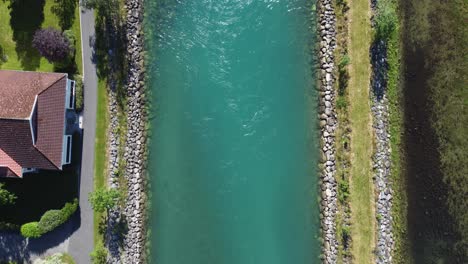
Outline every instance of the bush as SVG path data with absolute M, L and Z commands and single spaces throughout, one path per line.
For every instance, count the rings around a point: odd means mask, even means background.
M 43 234 L 51 231 L 63 223 L 62 215 L 61 210 L 49 210 L 42 216 L 38 224 L 39 228 Z
M 339 184 L 338 198 L 341 203 L 344 203 L 348 198 L 350 193 L 349 192 L 349 183 L 345 181 L 340 181 Z
M 78 208 L 78 199 L 75 198 L 73 202 L 71 203 L 66 203 L 64 207 L 61 210 L 62 215 L 62 219 L 64 219 L 64 222 L 68 220 L 76 211 Z
M 2 183 L 0 183 L 0 206 L 5 205 L 12 205 L 14 204 L 16 199 L 17 199 L 16 195 L 3 188 L 4 184 Z
M 103 247 L 103 245 L 99 243 L 95 248 L 91 254 L 90 253 L 91 259 L 93 264 L 106 264 L 107 262 L 107 249 Z
M 19 225 L 7 222 L 0 222 L 0 231 L 8 231 L 19 230 L 20 228 L 20 226 Z
M 21 234 L 25 237 L 32 237 L 36 238 L 41 236 L 44 234 L 53 230 L 67 221 L 76 211 L 78 207 L 78 200 L 74 199 L 73 203 L 66 203 L 62 209 L 58 210 L 50 210 L 44 213 L 39 222 L 34 222 L 26 224 L 21 227 Z M 24 228 L 25 232 L 22 232 Z
M 84 97 L 83 90 L 83 80 L 81 75 L 76 75 L 74 76 L 75 84 L 75 107 L 77 111 L 81 111 L 83 108 L 84 101 L 83 98 Z
M 57 30 L 53 28 L 49 27 L 49 28 L 37 30 L 35 34 L 32 42 L 33 46 L 38 50 L 40 54 L 44 57 L 50 62 L 61 62 L 65 61 L 71 57 L 72 53 L 72 48 L 71 44 L 64 34 Z
M 109 210 L 117 206 L 122 197 L 122 193 L 118 190 L 114 189 L 105 190 L 107 189 L 100 188 L 89 194 L 89 196 L 88 200 L 90 201 L 91 205 L 91 206 L 95 212 L 99 212 L 101 213 Z
M 27 238 L 37 238 L 41 236 L 42 234 L 42 233 L 38 225 L 40 223 L 36 222 L 31 222 L 23 225 L 22 225 L 20 230 L 22 235 L 23 236 Z

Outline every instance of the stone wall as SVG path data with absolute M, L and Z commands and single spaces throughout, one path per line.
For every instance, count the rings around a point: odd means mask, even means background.
M 392 216 L 391 216 L 393 192 L 391 184 L 391 152 L 389 128 L 389 111 L 388 100 L 386 96 L 388 64 L 387 63 L 387 52 L 386 43 L 382 40 L 377 40 L 371 47 L 372 78 L 371 85 L 371 89 L 372 105 L 371 110 L 373 117 L 373 124 L 376 148 L 373 158 L 374 178 L 375 189 L 377 194 L 376 201 L 377 232 L 376 259 L 376 263 L 383 264 L 392 263 L 392 254 L 394 247 L 394 239 L 392 231 Z M 371 7 L 373 12 L 372 21 L 372 26 L 375 26 L 375 14 L 377 7 L 377 0 L 371 0 Z
M 335 177 L 336 170 L 335 161 L 335 132 L 337 124 L 337 118 L 335 110 L 335 94 L 334 85 L 335 79 L 334 72 L 335 68 L 334 61 L 334 51 L 336 47 L 336 18 L 333 5 L 331 0 L 318 0 L 319 14 L 318 29 L 320 44 L 319 58 L 320 64 L 320 124 L 322 145 L 322 157 L 323 169 L 320 182 L 321 190 L 321 229 L 323 241 L 322 258 L 323 263 L 337 263 L 337 257 L 338 243 L 336 237 L 336 224 L 335 220 L 337 208 L 337 183 Z
M 147 126 L 145 92 L 144 48 L 142 27 L 143 17 L 143 0 L 125 0 L 125 9 L 127 13 L 126 26 L 128 70 L 127 83 L 127 129 L 126 144 L 124 154 L 124 158 L 126 165 L 125 178 L 127 182 L 128 197 L 124 214 L 126 218 L 128 230 L 123 242 L 123 250 L 122 263 L 145 263 L 146 243 L 146 153 L 146 128 Z
M 374 181 L 377 194 L 376 201 L 377 233 L 377 243 L 376 248 L 377 254 L 376 263 L 392 263 L 392 251 L 394 247 L 394 242 L 392 230 L 392 218 L 391 214 L 392 202 L 392 191 L 390 175 L 391 171 L 391 153 L 388 114 L 389 109 L 388 105 L 388 101 L 385 94 L 387 69 L 386 54 L 386 47 L 384 41 L 377 41 L 371 49 L 371 54 L 373 70 L 372 91 L 372 105 L 371 109 L 374 122 L 373 126 L 374 130 L 376 149 L 373 159 L 374 177 Z

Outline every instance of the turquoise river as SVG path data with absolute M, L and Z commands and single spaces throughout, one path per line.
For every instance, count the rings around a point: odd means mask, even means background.
M 309 264 L 318 263 L 320 252 L 319 238 L 318 173 L 317 84 L 313 69 L 315 64 L 312 0 L 148 0 L 146 5 L 145 34 L 149 56 L 148 69 L 152 101 L 150 153 L 149 168 L 152 188 L 151 205 L 151 264 Z

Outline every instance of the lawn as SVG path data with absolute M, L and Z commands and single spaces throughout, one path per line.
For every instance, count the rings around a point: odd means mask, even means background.
M 82 68 L 79 9 L 77 0 L 25 0 L 13 5 L 9 9 L 10 1 L 0 1 L 0 56 L 6 58 L 6 61 L 0 61 L 0 69 L 39 71 L 50 72 L 54 71 L 54 66 L 45 59 L 41 57 L 37 51 L 31 45 L 32 39 L 35 31 L 41 28 L 54 27 L 60 29 L 61 21 L 65 20 L 66 29 L 71 29 L 76 37 L 76 68 L 78 73 L 81 73 Z M 67 15 L 64 11 L 63 20 L 51 10 L 56 5 L 56 1 L 65 6 L 63 3 L 67 3 L 67 8 L 73 11 L 71 15 Z
M 350 67 L 349 98 L 349 117 L 351 128 L 351 167 L 350 192 L 351 224 L 352 246 L 351 253 L 353 258 L 353 262 L 363 264 L 370 263 L 374 263 L 374 257 L 372 252 L 375 245 L 375 219 L 372 173 L 372 168 L 371 163 L 373 151 L 373 137 L 371 117 L 369 93 L 370 77 L 370 69 L 369 48 L 371 41 L 372 35 L 370 23 L 370 8 L 368 0 L 351 0 L 349 16 L 350 21 L 349 30 L 350 34 L 349 49 L 349 54 L 351 63 Z

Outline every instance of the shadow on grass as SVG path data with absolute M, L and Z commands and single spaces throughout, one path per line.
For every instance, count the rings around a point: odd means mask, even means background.
M 74 14 L 77 4 L 78 1 L 74 0 L 55 0 L 55 4 L 51 9 L 54 14 L 58 17 L 59 21 L 59 25 L 63 31 L 71 28 L 74 22 L 75 18 L 75 14 Z
M 16 53 L 23 69 L 33 71 L 39 67 L 40 63 L 40 55 L 36 49 L 32 47 L 32 42 L 35 31 L 41 28 L 41 25 L 44 20 L 44 16 L 43 9 L 45 4 L 45 0 L 10 0 L 9 10 L 10 8 L 10 24 L 13 31 L 13 39 L 16 43 Z

